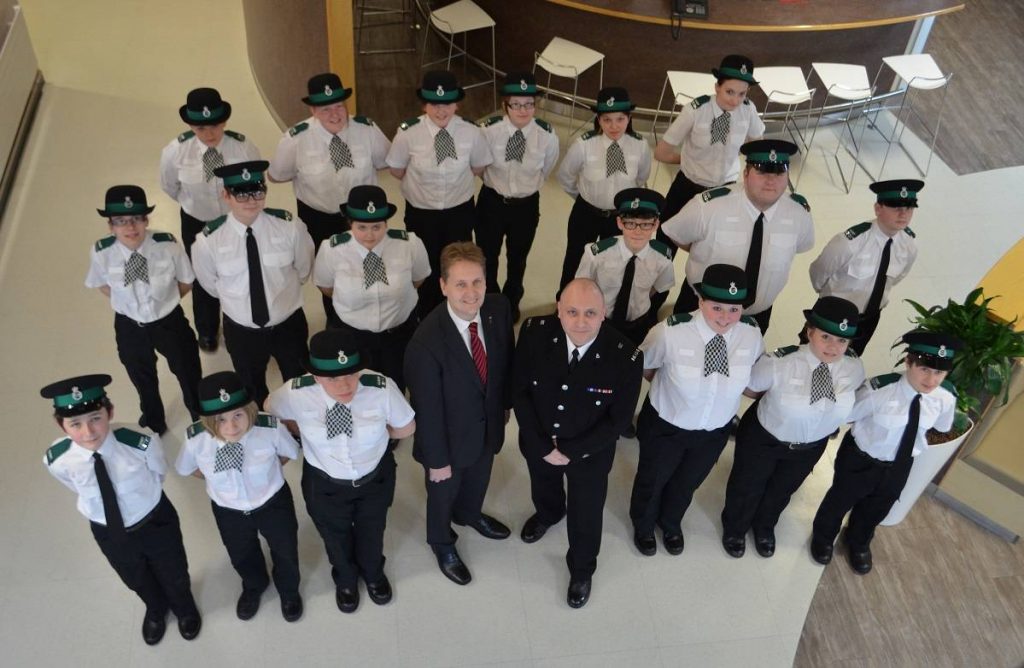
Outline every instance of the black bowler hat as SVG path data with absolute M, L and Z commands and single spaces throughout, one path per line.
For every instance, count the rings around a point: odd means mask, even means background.
M 506 96 L 535 96 L 539 95 L 535 77 L 532 73 L 524 72 L 509 72 L 506 76 L 503 84 L 500 90 L 501 95 Z
M 186 124 L 198 126 L 215 125 L 225 122 L 230 118 L 232 108 L 230 104 L 222 99 L 219 92 L 212 88 L 198 88 L 188 92 L 186 104 L 179 108 L 179 115 Z
M 337 74 L 328 72 L 311 77 L 308 81 L 307 86 L 308 95 L 302 98 L 303 102 L 310 106 L 325 106 L 346 100 L 351 96 L 353 89 L 344 87 L 340 78 Z
M 628 113 L 632 111 L 636 108 L 635 104 L 631 102 L 627 89 L 620 87 L 607 87 L 600 90 L 597 97 L 596 104 L 590 108 L 597 114 L 605 113 L 618 112 Z
M 103 209 L 96 209 L 100 216 L 108 218 L 116 216 L 124 216 L 147 215 L 152 212 L 155 206 L 149 206 L 143 189 L 135 185 L 119 185 L 108 188 L 104 200 L 105 204 Z
M 448 71 L 429 71 L 424 74 L 421 87 L 416 92 L 417 97 L 424 102 L 438 104 L 448 104 L 460 101 L 465 97 L 465 91 L 460 87 L 454 74 Z
M 395 215 L 398 207 L 388 202 L 385 191 L 377 185 L 360 185 L 352 188 L 349 193 L 348 201 L 341 206 L 341 210 L 351 222 L 375 222 L 386 221 Z
M 952 369 L 955 353 L 963 348 L 963 342 L 949 334 L 919 330 L 914 330 L 903 335 L 902 342 L 907 345 L 906 352 L 916 354 L 924 365 L 930 368 L 947 371 Z
M 832 295 L 818 298 L 812 309 L 803 311 L 806 322 L 816 328 L 838 337 L 852 339 L 856 334 L 859 321 L 859 313 L 856 305 L 844 299 Z
M 743 269 L 732 265 L 724 264 L 713 264 L 706 268 L 701 282 L 696 284 L 694 288 L 700 296 L 707 300 L 729 304 L 744 304 L 747 300 L 748 292 L 746 275 Z
M 872 183 L 869 187 L 876 195 L 876 202 L 885 206 L 918 208 L 917 193 L 924 188 L 924 182 L 920 180 L 905 179 L 901 180 L 891 180 Z
M 310 340 L 309 351 L 309 358 L 303 360 L 303 366 L 307 372 L 315 376 L 332 377 L 353 374 L 364 368 L 365 364 L 359 351 L 359 343 L 355 336 L 347 332 L 334 329 L 327 329 L 316 334 Z
M 655 217 L 659 218 L 665 206 L 665 198 L 658 192 L 645 188 L 629 188 L 618 192 L 614 198 L 614 204 L 619 215 L 639 217 Z
M 219 178 L 223 179 L 224 187 L 232 191 L 245 192 L 264 189 L 265 185 L 265 173 L 269 166 L 269 161 L 257 160 L 229 164 L 215 169 L 214 174 Z
M 93 374 L 70 378 L 52 383 L 41 389 L 40 393 L 43 398 L 51 399 L 56 413 L 61 417 L 71 417 L 92 412 L 101 408 L 103 404 L 102 400 L 107 396 L 104 388 L 112 382 L 111 376 L 104 374 Z
M 746 156 L 747 164 L 756 166 L 762 171 L 777 173 L 787 172 L 791 155 L 799 153 L 799 148 L 793 143 L 781 140 L 762 139 L 747 142 L 741 146 L 740 153 Z
M 200 382 L 198 388 L 200 415 L 209 416 L 220 414 L 247 405 L 251 399 L 239 375 L 232 371 L 223 371 L 206 376 Z
M 718 79 L 735 79 L 747 82 L 748 84 L 755 85 L 760 83 L 753 78 L 754 66 L 752 61 L 746 56 L 733 54 L 725 56 L 722 60 L 719 68 L 712 68 L 711 73 Z

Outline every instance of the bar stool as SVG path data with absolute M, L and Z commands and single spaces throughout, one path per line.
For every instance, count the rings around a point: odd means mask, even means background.
M 467 59 L 472 58 L 466 50 L 466 36 L 468 32 L 489 28 L 491 33 L 491 60 L 489 65 L 473 57 L 490 71 L 490 79 L 463 86 L 464 90 L 491 83 L 493 91 L 493 104 L 497 109 L 497 101 L 495 31 L 495 21 L 472 0 L 460 0 L 435 10 L 427 7 L 427 14 L 431 27 L 447 36 L 448 44 L 448 57 L 424 64 L 427 41 L 431 31 L 425 30 L 421 54 L 421 68 L 445 61 L 445 69 L 450 69 L 453 53 Z M 454 45 L 454 38 L 461 33 L 463 43 L 461 48 Z
M 807 144 L 808 152 L 813 143 L 830 97 L 846 102 L 846 109 L 833 157 L 846 193 L 851 191 L 853 178 L 857 165 L 868 172 L 860 160 L 859 147 L 851 120 L 858 107 L 862 113 L 872 99 L 873 88 L 868 81 L 866 69 L 863 65 L 812 62 L 812 70 L 821 81 L 826 91 L 810 140 Z M 839 150 L 845 150 L 854 160 L 854 166 L 848 181 L 843 171 L 839 156 Z M 850 136 L 849 145 L 843 139 L 848 130 Z M 807 87 L 810 80 L 808 76 Z
M 540 53 L 535 52 L 533 71 L 535 73 L 538 66 L 548 73 L 545 91 L 550 94 L 551 76 L 573 79 L 570 113 L 570 137 L 584 127 L 586 120 L 573 130 L 571 127 L 575 119 L 575 110 L 578 99 L 578 83 L 580 75 L 596 65 L 600 65 L 599 76 L 599 88 L 603 86 L 603 70 L 604 54 L 584 46 L 559 37 L 554 37 Z
M 756 73 L 760 88 L 767 98 L 761 114 L 766 118 L 771 104 L 787 107 L 783 122 L 783 131 L 788 132 L 794 143 L 802 147 L 803 155 L 794 188 L 798 185 L 808 154 L 807 130 L 811 115 L 812 102 L 816 89 L 807 87 L 807 78 L 800 67 L 792 66 L 771 66 L 757 68 Z M 805 104 L 807 108 L 802 131 L 796 117 L 800 107 Z
M 670 118 L 670 123 L 679 109 L 689 101 L 701 95 L 712 94 L 717 79 L 709 73 L 704 73 L 684 71 L 667 71 L 666 76 L 652 122 L 652 131 L 656 144 L 658 140 L 657 129 L 657 122 L 663 111 L 663 106 L 666 90 L 671 89 L 673 97 L 673 103 L 667 112 Z
M 356 48 L 359 55 L 372 55 L 398 53 L 415 52 L 415 38 L 411 46 L 402 48 L 372 49 L 368 50 L 362 48 L 363 30 L 380 28 L 395 25 L 409 25 L 410 29 L 415 29 L 413 0 L 398 0 L 395 6 L 373 4 L 367 0 L 358 0 L 356 6 L 358 14 L 356 30 L 357 36 Z M 388 20 L 381 22 L 367 22 L 367 17 L 386 17 L 398 14 L 397 20 Z M 406 22 L 406 16 L 411 20 Z

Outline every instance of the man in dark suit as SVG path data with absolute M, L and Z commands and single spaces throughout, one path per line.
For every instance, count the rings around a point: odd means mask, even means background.
M 466 241 L 446 245 L 440 257 L 440 286 L 446 300 L 427 315 L 411 339 L 405 356 L 405 374 L 418 424 L 412 456 L 425 467 L 427 495 L 427 540 L 437 556 L 439 567 L 446 577 L 461 585 L 469 583 L 472 576 L 455 549 L 456 535 L 450 523 L 470 526 L 487 538 L 502 539 L 509 537 L 509 527 L 481 512 L 494 457 L 503 444 L 505 427 L 509 414 L 509 387 L 513 342 L 511 310 L 505 296 L 486 294 L 485 258 L 480 248 Z
M 533 317 L 524 323 L 516 350 L 512 395 L 519 428 L 519 446 L 528 464 L 536 513 L 526 521 L 520 536 L 527 544 L 539 540 L 550 526 L 567 514 L 568 550 L 566 558 L 571 577 L 566 600 L 572 608 L 580 608 L 588 601 L 602 534 L 602 516 L 607 490 L 607 478 L 612 465 L 618 436 L 631 424 L 640 389 L 643 369 L 642 353 L 624 336 L 607 324 L 605 303 L 598 285 L 590 279 L 575 279 L 564 288 L 559 299 L 557 316 Z M 568 500 L 563 484 L 563 476 L 568 482 Z

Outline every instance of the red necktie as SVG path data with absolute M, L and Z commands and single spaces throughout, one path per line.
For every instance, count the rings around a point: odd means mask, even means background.
M 473 360 L 482 383 L 486 386 L 487 378 L 487 357 L 481 340 L 478 335 L 478 323 L 472 321 L 469 325 L 470 344 Z

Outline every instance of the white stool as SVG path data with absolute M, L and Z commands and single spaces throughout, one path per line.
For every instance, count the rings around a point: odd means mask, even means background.
M 585 126 L 586 121 L 573 130 L 571 125 L 575 120 L 575 109 L 577 105 L 579 76 L 596 65 L 600 65 L 599 78 L 599 88 L 603 86 L 603 68 L 604 54 L 576 43 L 555 36 L 541 53 L 535 53 L 533 72 L 539 66 L 548 73 L 546 90 L 550 91 L 551 76 L 573 79 L 573 90 L 571 98 L 570 119 L 570 137 Z
M 476 30 L 491 29 L 491 64 L 481 63 L 490 71 L 490 79 L 468 85 L 463 84 L 462 88 L 467 89 L 491 83 L 493 90 L 493 105 L 497 109 L 497 90 L 495 46 L 495 21 L 472 0 L 458 0 L 458 1 L 438 9 L 427 9 L 427 14 L 431 27 L 448 37 L 448 57 L 428 63 L 423 63 L 425 56 L 426 46 L 430 31 L 425 30 L 421 56 L 421 68 L 445 61 L 445 69 L 450 69 L 453 54 L 466 58 L 470 57 L 466 50 L 466 33 Z M 454 45 L 454 37 L 458 34 L 462 35 L 463 43 L 461 48 Z
M 771 66 L 756 68 L 755 77 L 759 82 L 759 86 L 767 98 L 761 113 L 765 116 L 769 113 L 769 105 L 774 104 L 786 107 L 786 113 L 783 120 L 783 131 L 789 133 L 794 143 L 800 147 L 804 154 L 801 160 L 800 171 L 794 184 L 794 188 L 798 185 L 807 157 L 808 149 L 807 130 L 811 115 L 812 102 L 816 89 L 807 87 L 807 79 L 800 67 L 792 66 Z M 807 107 L 802 131 L 797 121 L 796 114 L 804 103 Z
M 366 0 L 357 0 L 356 7 L 358 14 L 356 29 L 357 37 L 356 47 L 358 55 L 370 55 L 415 52 L 415 39 L 412 40 L 412 45 L 404 48 L 376 49 L 362 49 L 363 30 L 385 27 L 395 25 L 409 25 L 410 29 L 415 29 L 413 0 L 397 0 L 393 6 L 372 4 Z M 386 17 L 398 14 L 397 20 L 388 20 L 381 22 L 367 22 L 367 17 Z M 405 18 L 409 16 L 409 22 Z
M 818 76 L 827 91 L 809 141 L 806 146 L 809 152 L 819 127 L 830 97 L 847 102 L 846 114 L 843 120 L 833 157 L 846 193 L 850 192 L 857 165 L 867 172 L 860 160 L 858 139 L 855 135 L 851 120 L 859 107 L 862 112 L 873 97 L 873 88 L 868 82 L 866 69 L 863 65 L 830 63 L 812 63 L 812 69 Z M 851 155 L 855 164 L 848 181 L 843 171 L 839 156 L 839 150 L 844 150 Z M 844 136 L 848 130 L 850 135 L 849 145 L 844 140 Z
M 657 122 L 663 111 L 663 104 L 666 90 L 671 89 L 673 97 L 673 103 L 667 111 L 671 123 L 678 109 L 694 98 L 707 94 L 713 95 L 716 79 L 712 74 L 684 71 L 667 71 L 666 76 L 652 122 L 652 131 L 656 144 L 658 140 L 657 129 Z

